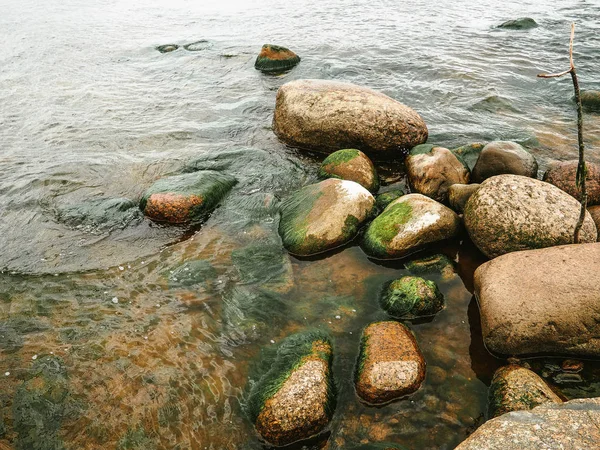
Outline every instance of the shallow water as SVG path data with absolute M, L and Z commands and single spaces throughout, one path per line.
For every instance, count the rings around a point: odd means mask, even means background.
M 313 180 L 321 156 L 302 154 L 279 143 L 270 129 L 276 91 L 281 84 L 300 77 L 343 80 L 375 88 L 417 109 L 429 126 L 431 141 L 451 148 L 471 142 L 505 138 L 522 142 L 538 157 L 542 170 L 550 160 L 575 158 L 575 124 L 570 80 L 539 80 L 536 73 L 566 69 L 569 23 L 577 21 L 575 56 L 582 87 L 600 89 L 600 77 L 594 64 L 597 55 L 600 6 L 594 2 L 491 2 L 359 1 L 233 2 L 147 1 L 149 2 L 3 2 L 0 35 L 5 45 L 0 56 L 0 340 L 0 448 L 104 448 L 257 449 L 262 447 L 241 411 L 248 369 L 262 348 L 308 326 L 331 330 L 335 343 L 334 372 L 341 392 L 327 443 L 314 444 L 332 449 L 379 442 L 396 443 L 411 448 L 452 448 L 485 419 L 487 387 L 494 369 L 504 363 L 491 357 L 482 345 L 477 306 L 472 296 L 472 272 L 484 259 L 465 238 L 436 249 L 456 261 L 456 274 L 445 278 L 430 274 L 446 296 L 447 308 L 432 320 L 411 323 L 429 367 L 423 388 L 407 399 L 378 408 L 365 406 L 356 399 L 351 380 L 362 327 L 384 317 L 376 302 L 383 283 L 408 273 L 402 262 L 381 264 L 368 260 L 356 244 L 316 259 L 298 260 L 281 252 L 277 232 L 277 203 L 291 191 Z M 232 173 L 240 182 L 200 230 L 157 226 L 129 210 L 116 222 L 102 217 L 82 221 L 72 214 L 92 201 L 124 197 L 135 201 L 160 176 L 204 167 Z M 567 381 L 555 369 L 560 360 L 535 360 L 531 364 L 568 397 L 598 395 L 598 366 L 587 361 L 581 380 Z M 253 69 L 255 55 L 266 41 L 291 47 L 303 58 L 299 66 L 283 76 L 265 76 Z M 584 116 L 589 160 L 600 162 L 600 115 Z M 493 26 L 521 15 L 534 17 L 541 27 L 526 31 L 500 31 Z M 34 414 L 29 392 L 49 383 L 52 401 Z M 382 171 L 386 182 L 402 184 L 402 165 L 388 161 Z M 159 53 L 157 45 L 180 44 L 175 52 Z M 205 40 L 189 49 L 183 45 Z

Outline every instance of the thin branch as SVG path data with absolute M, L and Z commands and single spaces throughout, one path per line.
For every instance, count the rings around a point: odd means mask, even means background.
M 572 69 L 571 68 L 567 70 L 559 73 L 551 74 L 538 74 L 537 77 L 542 78 L 551 78 L 560 77 L 570 73 Z

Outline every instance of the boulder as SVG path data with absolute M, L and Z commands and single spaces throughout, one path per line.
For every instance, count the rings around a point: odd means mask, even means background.
M 282 85 L 277 94 L 273 124 L 274 132 L 284 143 L 303 148 L 310 148 L 328 153 L 343 148 L 355 148 L 372 155 L 393 157 L 402 155 L 402 151 L 427 141 L 428 132 L 425 122 L 414 110 L 381 93 L 362 87 L 347 83 L 321 80 L 297 80 Z
M 474 277 L 475 294 L 479 302 L 483 337 L 487 348 L 493 352 L 504 355 L 523 355 L 547 353 L 569 356 L 600 356 L 600 286 L 600 243 L 561 246 L 506 254 L 483 264 L 476 271 Z
M 382 404 L 410 394 L 418 390 L 425 377 L 426 364 L 413 333 L 404 325 L 396 321 L 375 322 L 365 328 L 361 340 L 361 345 L 355 375 L 355 385 L 357 394 L 366 402 L 372 404 Z
M 451 238 L 457 235 L 460 229 L 460 218 L 451 210 L 445 206 L 421 194 L 410 194 L 399 198 L 388 205 L 384 211 L 369 225 L 362 244 L 364 251 L 371 257 L 379 259 L 397 259 L 419 250 L 428 244 Z
M 498 28 L 516 30 L 525 30 L 539 27 L 534 19 L 525 17 L 507 21 L 499 25 Z
M 466 204 L 468 200 L 474 192 L 476 192 L 480 185 L 481 184 L 474 183 L 472 184 L 455 184 L 449 187 L 448 192 L 448 201 L 451 208 L 458 213 L 463 213 Z
M 495 141 L 488 144 L 483 148 L 471 174 L 471 182 L 480 183 L 490 177 L 502 174 L 511 174 L 536 178 L 537 174 L 538 166 L 537 162 L 533 156 L 519 144 L 507 141 Z
M 353 149 L 344 149 L 333 153 L 326 158 L 322 163 L 319 170 L 319 176 L 322 178 L 339 178 L 356 182 L 371 192 L 376 193 L 379 189 L 379 178 L 376 170 L 372 162 L 364 153 L 359 150 Z
M 201 171 L 192 173 L 167 177 L 160 179 L 149 188 L 141 199 L 140 208 L 149 218 L 155 221 L 177 224 L 194 223 L 204 220 L 216 207 L 221 200 L 231 189 L 236 183 L 236 179 L 232 176 L 213 171 Z
M 515 175 L 499 175 L 483 182 L 480 187 L 468 200 L 464 210 L 464 223 L 473 242 L 490 259 L 509 252 L 568 244 L 573 242 L 574 229 L 580 215 L 580 205 L 578 201 L 553 185 L 531 178 Z M 580 235 L 580 242 L 595 242 L 597 237 L 596 228 L 591 216 L 587 213 Z
M 562 403 L 562 401 L 552 390 L 541 377 L 534 372 L 526 368 L 516 365 L 510 365 L 499 368 L 495 373 L 492 380 L 489 391 L 489 397 L 488 410 L 490 417 L 496 417 L 512 411 L 525 410 L 529 410 L 544 403 Z
M 268 73 L 273 72 L 277 73 L 289 70 L 296 66 L 300 61 L 300 57 L 290 50 L 284 47 L 268 44 L 264 44 L 255 62 L 255 69 Z
M 597 230 L 600 230 L 600 205 L 595 205 L 597 206 L 592 206 L 588 208 L 588 211 L 597 227 Z
M 472 143 L 451 150 L 457 157 L 460 161 L 464 163 L 467 168 L 472 171 L 477 161 L 482 150 L 486 145 L 482 143 Z
M 600 399 L 596 398 L 571 400 L 562 404 L 548 403 L 537 407 L 529 411 L 516 411 L 508 413 L 487 422 L 478 429 L 455 449 L 460 450 L 580 450 L 597 448 L 600 441 Z
M 594 90 L 589 90 L 581 92 L 580 97 L 583 109 L 587 112 L 600 112 L 600 91 Z
M 576 185 L 576 176 L 578 160 L 557 162 L 551 165 L 544 175 L 543 180 L 554 185 L 581 201 L 580 189 Z M 587 204 L 591 206 L 600 204 L 600 167 L 597 163 L 586 162 L 586 182 Z
M 390 203 L 400 197 L 404 196 L 405 192 L 400 189 L 395 189 L 376 195 L 376 207 L 379 212 L 383 211 Z
M 405 162 L 408 179 L 412 190 L 427 196 L 439 202 L 445 202 L 448 197 L 448 188 L 452 185 L 457 183 L 464 184 L 469 184 L 469 171 L 461 161 L 448 149 L 441 147 L 432 147 L 425 145 L 421 145 L 412 149 L 407 157 Z
M 374 213 L 375 199 L 364 187 L 352 181 L 331 178 L 318 183 L 305 186 L 283 202 L 281 206 L 281 220 L 279 226 L 279 233 L 282 238 L 284 247 L 292 254 L 307 256 L 323 252 L 343 245 L 353 239 L 358 232 L 359 228 Z
M 387 284 L 381 294 L 379 301 L 380 305 L 390 316 L 400 319 L 410 319 L 435 315 L 444 308 L 444 298 L 435 282 L 414 276 L 404 276 Z
M 257 370 L 263 372 L 252 384 L 247 403 L 247 412 L 261 437 L 271 444 L 278 446 L 283 446 L 318 435 L 326 428 L 332 416 L 335 400 L 334 384 L 331 370 L 332 358 L 332 348 L 328 337 L 321 332 L 309 332 L 293 335 L 283 340 L 276 350 L 264 353 L 261 365 Z

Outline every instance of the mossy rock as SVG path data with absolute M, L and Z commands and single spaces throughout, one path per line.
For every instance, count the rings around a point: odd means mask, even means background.
M 418 275 L 432 273 L 442 274 L 443 276 L 447 275 L 454 274 L 454 264 L 452 260 L 445 255 L 441 254 L 437 254 L 428 257 L 412 260 L 405 263 L 405 267 L 413 274 Z
M 371 160 L 362 152 L 356 149 L 343 149 L 330 154 L 322 163 L 319 170 L 319 177 L 323 179 L 330 178 L 339 178 L 356 182 L 364 187 L 372 193 L 378 192 L 380 184 L 377 172 Z
M 319 331 L 310 331 L 286 337 L 278 346 L 264 350 L 259 364 L 254 368 L 255 378 L 251 377 L 249 397 L 246 406 L 248 415 L 261 437 L 271 444 L 278 446 L 282 446 L 310 438 L 324 431 L 332 417 L 335 406 L 335 387 L 331 368 L 333 355 L 331 342 L 327 334 Z
M 279 225 L 279 233 L 282 239 L 284 247 L 292 254 L 306 256 L 321 253 L 343 245 L 352 240 L 357 234 L 361 225 L 372 216 L 375 209 L 375 199 L 365 188 L 352 181 L 329 178 L 319 183 L 306 186 L 292 195 L 281 204 L 281 219 Z
M 486 144 L 477 142 L 475 143 L 471 143 L 451 150 L 459 160 L 471 171 L 472 171 L 478 159 L 481 152 Z
M 255 68 L 263 72 L 272 73 L 277 73 L 289 70 L 296 66 L 300 61 L 300 57 L 290 50 L 284 47 L 270 44 L 264 44 L 255 62 Z
M 143 218 L 143 216 L 135 202 L 126 198 L 102 198 L 87 201 L 83 203 L 56 208 L 56 214 L 57 220 L 72 228 L 80 229 L 85 231 L 98 232 L 111 231 L 115 229 L 123 229 L 132 224 L 140 222 Z
M 395 189 L 376 195 L 376 207 L 379 212 L 383 211 L 390 203 L 398 198 L 402 197 L 406 193 L 400 189 Z
M 170 286 L 175 287 L 188 287 L 201 284 L 208 286 L 217 276 L 217 271 L 208 260 L 193 260 L 191 261 L 187 261 L 171 271 L 168 276 Z
M 498 28 L 516 30 L 525 30 L 539 27 L 537 23 L 534 19 L 525 17 L 507 21 L 498 26 Z
M 161 45 L 156 47 L 156 51 L 157 50 L 161 53 L 168 53 L 177 50 L 179 47 L 179 45 L 173 44 L 164 44 L 166 45 Z
M 588 90 L 581 92 L 580 96 L 583 109 L 587 112 L 600 112 L 600 91 L 596 90 Z
M 386 285 L 380 296 L 379 302 L 381 307 L 391 316 L 395 318 L 406 319 L 410 319 L 435 315 L 445 307 L 444 298 L 435 282 L 418 277 L 412 276 L 405 276 Z
M 140 208 L 151 220 L 176 224 L 197 223 L 205 219 L 214 209 L 236 183 L 236 179 L 232 176 L 213 171 L 201 171 L 193 173 L 172 176 L 163 178 L 154 183 L 146 192 L 140 201 Z

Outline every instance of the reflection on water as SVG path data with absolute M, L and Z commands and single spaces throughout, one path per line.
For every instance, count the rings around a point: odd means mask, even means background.
M 433 319 L 410 322 L 429 366 L 423 387 L 409 398 L 376 408 L 363 405 L 355 396 L 352 378 L 361 330 L 368 323 L 386 318 L 376 303 L 380 288 L 388 281 L 408 274 L 403 262 L 381 264 L 370 261 L 355 244 L 322 257 L 299 260 L 282 252 L 277 230 L 279 200 L 314 178 L 321 156 L 301 154 L 278 143 L 270 128 L 276 90 L 282 83 L 299 78 L 339 79 L 373 87 L 405 102 L 423 115 L 430 129 L 430 141 L 452 147 L 475 141 L 510 139 L 524 142 L 542 163 L 575 157 L 575 132 L 569 81 L 535 79 L 535 73 L 564 67 L 570 20 L 577 21 L 576 60 L 583 87 L 598 88 L 600 81 L 593 65 L 600 8 L 574 0 L 557 9 L 534 2 L 447 2 L 335 1 L 261 2 L 146 2 L 143 7 L 125 2 L 40 2 L 32 0 L 2 8 L 0 35 L 5 46 L 0 57 L 0 206 L 0 447 L 20 449 L 153 449 L 262 449 L 242 410 L 248 367 L 262 348 L 310 326 L 330 331 L 335 341 L 334 372 L 340 392 L 328 440 L 315 445 L 333 449 L 385 442 L 408 448 L 450 449 L 485 420 L 487 388 L 494 370 L 503 362 L 489 356 L 482 343 L 477 306 L 472 297 L 472 272 L 484 260 L 467 239 L 431 250 L 455 260 L 455 273 L 425 274 L 440 285 L 448 306 Z M 206 223 L 198 230 L 159 226 L 142 218 L 134 207 L 144 190 L 161 176 L 205 168 L 235 175 L 239 183 Z M 578 378 L 559 371 L 561 360 L 545 359 L 529 363 L 568 397 L 598 395 L 600 366 L 587 361 Z M 265 76 L 252 69 L 255 55 L 266 41 L 286 45 L 303 57 L 299 66 L 284 76 Z M 585 115 L 589 159 L 600 163 L 600 116 Z M 492 29 L 493 25 L 519 16 L 533 16 L 541 26 L 526 33 Z M 381 166 L 384 181 L 402 186 L 402 164 L 390 161 Z M 159 53 L 157 45 L 178 44 L 176 51 Z

